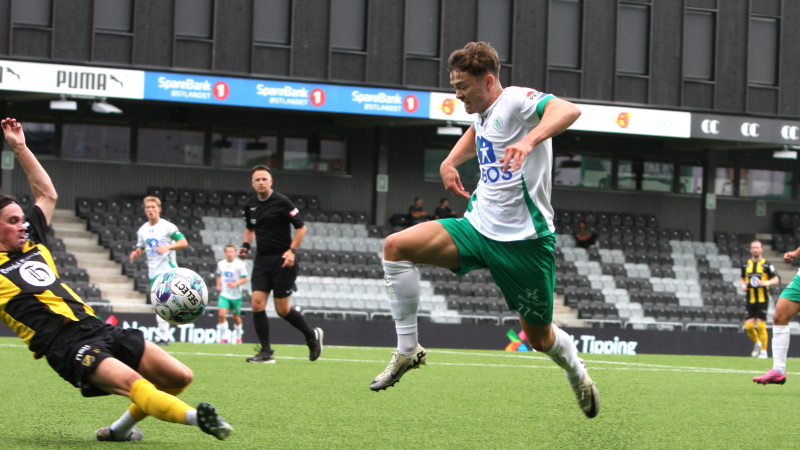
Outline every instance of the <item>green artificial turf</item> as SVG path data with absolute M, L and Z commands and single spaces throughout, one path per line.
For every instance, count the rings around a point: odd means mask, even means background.
M 572 449 L 667 448 L 672 449 L 797 448 L 797 418 L 800 407 L 800 377 L 792 371 L 798 363 L 790 359 L 788 380 L 785 386 L 759 386 L 750 380 L 771 366 L 772 360 L 734 357 L 583 355 L 602 396 L 600 416 L 589 421 L 580 411 L 562 371 L 539 353 L 428 349 L 428 366 L 406 374 L 398 385 L 384 392 L 371 392 L 367 385 L 389 362 L 391 348 L 327 347 L 320 361 L 309 363 L 305 346 L 275 346 L 277 364 L 246 364 L 245 357 L 253 354 L 251 346 L 175 344 L 165 348 L 194 371 L 194 382 L 181 398 L 192 406 L 203 400 L 215 405 L 236 431 L 228 441 L 220 442 L 192 427 L 166 423 L 149 418 L 139 424 L 145 439 L 135 443 L 95 442 L 94 431 L 115 421 L 128 405 L 128 399 L 117 396 L 83 399 L 78 391 L 53 372 L 44 360 L 34 361 L 19 339 L 0 338 L 0 449 L 69 448 L 123 448 L 182 449 L 227 448 L 276 449 L 399 449 L 403 448 L 448 449 Z

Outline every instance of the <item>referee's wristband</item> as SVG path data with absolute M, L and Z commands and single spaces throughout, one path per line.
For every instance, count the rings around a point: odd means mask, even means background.
M 244 248 L 249 251 L 251 247 L 251 244 L 247 242 L 243 242 L 241 246 L 243 248 Z

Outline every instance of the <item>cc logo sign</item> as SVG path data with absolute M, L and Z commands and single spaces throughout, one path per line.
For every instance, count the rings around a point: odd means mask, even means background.
M 706 119 L 701 122 L 701 129 L 704 134 L 715 134 L 713 135 L 719 134 L 719 121 L 717 120 Z
M 781 128 L 781 135 L 783 139 L 788 140 L 798 140 L 800 137 L 800 127 L 796 126 L 792 126 L 786 125 Z
M 746 122 L 742 124 L 740 131 L 742 135 L 746 137 L 758 137 L 759 135 L 758 129 L 761 124 L 755 123 L 748 123 Z

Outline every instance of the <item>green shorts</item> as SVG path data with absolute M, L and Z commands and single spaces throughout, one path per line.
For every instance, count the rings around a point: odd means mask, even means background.
M 488 268 L 495 282 L 502 291 L 509 309 L 516 310 L 525 321 L 534 326 L 546 326 L 552 322 L 553 306 L 553 296 L 555 285 L 555 265 L 554 246 L 557 238 L 552 234 L 538 239 L 507 242 L 496 241 L 485 237 L 475 230 L 468 220 L 451 218 L 439 220 L 459 248 L 461 268 L 452 272 L 462 275 L 479 268 Z
M 229 299 L 220 295 L 218 298 L 218 307 L 230 310 L 234 315 L 241 315 L 241 309 L 243 301 L 241 297 L 237 299 Z
M 790 284 L 781 292 L 780 297 L 796 302 L 800 302 L 800 275 L 795 275 Z

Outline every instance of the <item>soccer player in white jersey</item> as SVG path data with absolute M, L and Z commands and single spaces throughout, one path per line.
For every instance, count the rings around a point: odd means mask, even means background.
M 370 386 L 375 392 L 394 385 L 406 371 L 426 363 L 426 352 L 417 339 L 417 314 L 420 292 L 417 263 L 447 268 L 460 275 L 479 268 L 489 268 L 494 279 L 502 291 L 510 309 L 516 310 L 531 347 L 546 354 L 564 370 L 585 415 L 591 419 L 599 412 L 599 394 L 569 336 L 552 323 L 555 272 L 553 210 L 550 204 L 552 160 L 551 138 L 567 129 L 580 115 L 580 110 L 570 103 L 529 88 L 515 87 L 503 88 L 499 82 L 499 60 L 496 51 L 485 42 L 473 42 L 452 53 L 448 61 L 451 83 L 468 113 L 474 114 L 474 124 L 464 134 L 441 165 L 440 171 L 446 189 L 455 195 L 471 199 L 464 217 L 425 222 L 389 236 L 385 241 L 383 262 L 387 293 L 398 336 L 398 347 L 385 371 L 374 379 Z M 477 155 L 481 169 L 481 181 L 471 195 L 463 189 L 456 167 Z
M 218 262 L 216 272 L 216 288 L 219 293 L 219 322 L 217 328 L 222 343 L 227 343 L 229 338 L 231 344 L 242 344 L 241 338 L 243 333 L 241 314 L 242 298 L 241 285 L 248 281 L 247 268 L 244 262 L 236 258 L 237 250 L 234 245 L 230 244 L 225 247 L 225 259 Z M 228 337 L 229 332 L 226 314 L 229 308 L 233 314 L 234 328 L 232 336 Z
M 772 342 L 773 366 L 765 375 L 753 378 L 754 382 L 761 384 L 778 384 L 783 385 L 786 381 L 786 363 L 790 340 L 790 330 L 789 323 L 800 311 L 800 269 L 791 282 L 782 292 L 775 306 L 775 311 L 773 317 L 773 338 Z M 783 260 L 788 264 L 800 258 L 800 247 L 794 251 L 786 252 Z
M 187 240 L 173 223 L 160 218 L 161 202 L 159 198 L 152 196 L 147 196 L 143 201 L 148 222 L 142 225 L 138 231 L 136 248 L 130 253 L 130 260 L 134 261 L 144 254 L 147 254 L 148 274 L 151 290 L 156 277 L 169 270 L 177 267 L 176 251 L 188 246 Z M 159 336 L 158 345 L 169 345 L 169 323 L 156 314 Z

